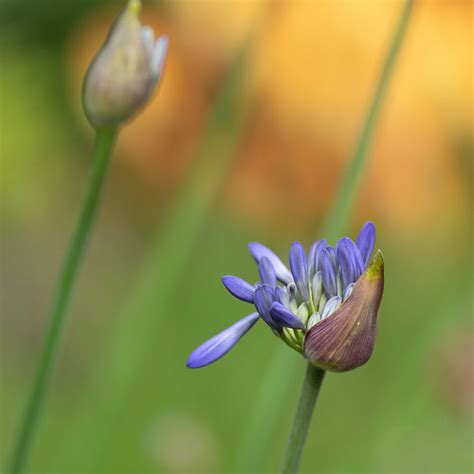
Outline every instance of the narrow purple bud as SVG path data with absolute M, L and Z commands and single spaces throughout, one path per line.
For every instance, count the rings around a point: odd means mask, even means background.
M 276 329 L 280 328 L 275 323 L 271 317 L 270 313 L 270 309 L 274 301 L 274 291 L 267 283 L 262 285 L 257 285 L 254 298 L 256 308 L 262 318 L 271 328 Z
M 262 283 L 268 284 L 274 288 L 277 286 L 277 279 L 275 271 L 271 262 L 268 257 L 265 256 L 260 259 L 259 264 L 259 273 Z
M 259 263 L 262 257 L 267 257 L 272 264 L 275 272 L 278 279 L 286 284 L 292 281 L 291 274 L 287 268 L 279 258 L 269 249 L 265 246 L 259 243 L 255 242 L 251 242 L 248 246 L 251 254 L 256 262 Z
M 348 254 L 347 248 L 343 243 L 341 238 L 337 246 L 337 257 L 338 263 L 340 267 L 340 274 L 342 282 L 343 287 L 346 288 L 349 283 L 355 281 L 354 276 L 354 269 L 349 255 Z
M 306 302 L 309 298 L 308 272 L 306 255 L 303 247 L 301 243 L 297 242 L 293 242 L 293 244 L 291 245 L 289 257 L 290 267 L 295 283 L 303 298 Z
M 337 290 L 337 286 L 336 273 L 334 265 L 333 260 L 330 253 L 328 247 L 321 252 L 320 260 L 320 264 L 324 289 L 328 297 L 336 296 Z
M 194 350 L 188 359 L 186 364 L 188 368 L 198 368 L 209 365 L 226 354 L 253 326 L 259 318 L 258 313 L 252 313 L 210 339 Z
M 296 329 L 305 329 L 305 325 L 303 323 L 294 313 L 278 302 L 274 302 L 271 307 L 270 312 L 272 319 L 281 325 L 285 327 Z
M 314 260 L 314 264 L 315 272 L 321 270 L 320 264 L 320 260 L 321 254 L 323 250 L 329 247 L 328 242 L 324 239 L 318 241 L 315 249 Z
M 246 302 L 253 303 L 254 301 L 254 296 L 255 288 L 250 284 L 244 280 L 235 276 L 227 275 L 222 277 L 222 282 L 226 288 L 232 295 L 241 300 Z
M 364 224 L 356 240 L 357 247 L 360 249 L 361 254 L 364 264 L 364 270 L 367 265 L 370 259 L 375 244 L 376 236 L 376 232 L 375 225 L 369 221 Z
M 356 245 L 350 238 L 344 237 L 338 242 L 337 249 L 337 260 L 341 270 L 341 275 L 343 288 L 345 288 L 351 283 L 356 281 L 363 272 L 365 267 L 359 248 Z

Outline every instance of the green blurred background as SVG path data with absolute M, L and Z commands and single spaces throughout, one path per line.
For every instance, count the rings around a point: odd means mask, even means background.
M 215 365 L 194 372 L 184 367 L 190 350 L 249 311 L 224 291 L 219 276 L 230 273 L 255 281 L 258 273 L 245 247 L 250 240 L 265 242 L 285 257 L 292 239 L 308 245 L 317 237 L 355 143 L 402 2 L 396 0 L 290 1 L 145 1 L 142 19 L 170 37 L 170 54 L 160 91 L 140 116 L 121 133 L 101 208 L 75 294 L 58 362 L 43 413 L 30 467 L 31 472 L 58 473 L 148 472 L 153 473 L 224 473 L 232 469 L 259 386 L 281 344 L 263 324 L 258 324 L 230 354 Z M 472 3 L 467 0 L 418 1 L 387 99 L 347 233 L 353 237 L 366 219 L 374 220 L 386 261 L 386 286 L 375 353 L 369 363 L 358 371 L 326 377 L 302 465 L 302 472 L 354 473 L 461 473 L 473 470 L 472 211 Z M 3 465 L 16 432 L 46 323 L 53 288 L 87 181 L 93 135 L 80 109 L 80 86 L 84 71 L 124 2 L 5 0 L 0 5 L 2 68 L 2 200 L 1 457 Z M 305 366 L 303 359 L 288 379 L 287 392 L 270 440 L 263 446 L 264 457 L 258 472 L 275 472 L 280 463 Z

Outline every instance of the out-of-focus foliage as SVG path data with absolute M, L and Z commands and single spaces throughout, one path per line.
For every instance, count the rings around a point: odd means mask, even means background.
M 245 249 L 248 240 L 261 240 L 284 250 L 294 238 L 310 244 L 330 203 L 361 124 L 400 4 L 396 1 L 240 2 L 191 1 L 145 2 L 143 20 L 170 37 L 170 55 L 161 89 L 150 106 L 121 135 L 101 210 L 76 294 L 58 367 L 44 412 L 32 464 L 33 471 L 67 473 L 88 467 L 98 472 L 223 472 L 231 466 L 250 406 L 277 341 L 260 324 L 222 362 L 201 371 L 187 371 L 184 360 L 196 345 L 245 314 L 220 285 L 220 276 L 231 272 L 253 280 L 255 268 Z M 472 5 L 470 1 L 419 1 L 389 94 L 350 231 L 368 217 L 376 222 L 386 262 L 386 287 L 375 354 L 368 365 L 352 374 L 327 376 L 303 463 L 303 470 L 325 472 L 467 472 L 472 469 L 472 291 L 471 280 L 472 239 L 469 210 L 472 205 Z M 2 90 L 2 280 L 1 459 L 5 458 L 18 419 L 40 343 L 54 282 L 87 178 L 91 134 L 80 108 L 80 85 L 84 71 L 122 2 L 3 2 L 1 6 Z M 114 414 L 99 431 L 94 425 L 104 414 L 94 410 L 97 377 L 104 350 L 116 334 L 124 305 L 155 250 L 154 235 L 162 233 L 166 214 L 192 165 L 193 151 L 233 58 L 255 23 L 259 26 L 248 69 L 242 72 L 243 86 L 255 99 L 234 163 L 178 286 L 153 328 L 153 344 L 144 347 L 132 331 L 119 360 L 133 358 L 137 346 L 146 354 L 125 394 L 116 392 L 112 383 L 105 401 Z M 290 389 L 262 469 L 274 471 L 280 460 L 299 386 Z M 227 142 L 210 151 L 217 163 Z M 146 307 L 129 318 L 151 318 Z

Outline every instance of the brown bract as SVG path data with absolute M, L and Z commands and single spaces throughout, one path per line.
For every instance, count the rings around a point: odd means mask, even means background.
M 305 336 L 303 352 L 305 357 L 313 364 L 326 370 L 337 372 L 349 371 L 362 365 L 369 359 L 373 351 L 376 333 L 376 323 L 383 292 L 384 282 L 384 263 L 382 254 L 379 249 L 366 270 L 357 281 L 351 294 L 341 307 L 330 316 L 313 326 Z

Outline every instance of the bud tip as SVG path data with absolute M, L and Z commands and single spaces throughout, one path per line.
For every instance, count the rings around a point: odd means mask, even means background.
M 141 7 L 141 3 L 140 0 L 129 0 L 127 7 L 127 9 L 130 13 L 134 15 L 138 15 L 140 11 Z
M 374 280 L 378 279 L 383 278 L 384 266 L 384 261 L 382 252 L 379 248 L 368 266 L 365 273 L 367 280 Z

